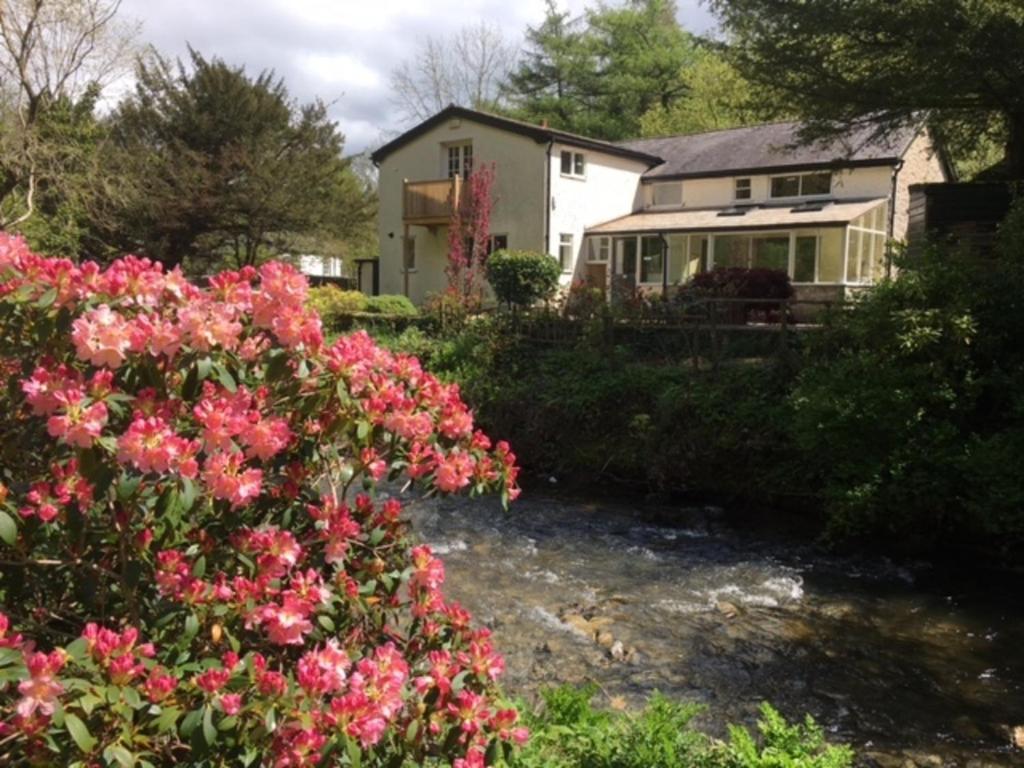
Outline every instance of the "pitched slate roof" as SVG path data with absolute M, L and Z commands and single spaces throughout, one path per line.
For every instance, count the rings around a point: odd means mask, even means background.
M 662 162 L 662 158 L 639 149 L 634 149 L 623 144 L 599 140 L 506 117 L 470 109 L 452 104 L 381 147 L 370 155 L 376 165 L 396 150 L 440 124 L 452 119 L 465 119 L 531 138 L 540 143 L 552 141 L 637 160 L 651 166 Z
M 796 122 L 766 124 L 694 134 L 618 142 L 621 147 L 662 157 L 664 162 L 646 172 L 644 179 L 687 178 L 717 176 L 732 176 L 742 173 L 781 171 L 797 167 L 810 169 L 842 166 L 889 165 L 898 162 L 917 133 L 917 128 L 911 127 L 897 131 L 885 140 L 873 137 L 871 126 L 857 127 L 841 140 L 805 145 L 799 144 L 798 135 L 801 124 Z
M 864 214 L 886 203 L 888 197 L 857 200 L 828 200 L 794 205 L 776 206 L 759 205 L 693 209 L 673 211 L 639 212 L 587 228 L 587 234 L 627 234 L 649 232 L 702 232 L 756 230 L 844 225 Z

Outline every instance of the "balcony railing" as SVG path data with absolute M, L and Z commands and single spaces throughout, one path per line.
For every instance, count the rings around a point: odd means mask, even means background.
M 459 205 L 462 186 L 462 177 L 456 176 L 450 179 L 422 181 L 405 181 L 403 185 L 403 221 L 408 224 L 433 225 L 448 224 L 455 207 Z

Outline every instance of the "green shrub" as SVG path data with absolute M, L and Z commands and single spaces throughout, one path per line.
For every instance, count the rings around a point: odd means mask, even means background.
M 498 300 L 512 306 L 524 307 L 551 297 L 557 287 L 560 274 L 560 268 L 556 260 L 548 254 L 538 252 L 518 250 L 508 250 L 495 252 L 488 259 L 486 266 L 486 276 Z
M 318 312 L 325 327 L 334 328 L 342 318 L 353 313 L 367 311 L 367 296 L 359 291 L 351 290 L 343 290 L 333 285 L 325 285 L 309 289 L 308 306 Z
M 654 695 L 640 713 L 615 712 L 596 709 L 591 702 L 596 690 L 593 686 L 578 689 L 566 686 L 542 692 L 543 706 L 526 717 L 532 737 L 525 747 L 508 761 L 509 766 L 522 768 L 849 768 L 854 754 L 846 746 L 831 746 L 825 740 L 821 730 L 809 716 L 805 723 L 791 726 L 769 705 L 763 705 L 758 727 L 762 738 L 757 739 L 744 728 L 731 726 L 729 742 L 720 742 L 695 729 L 691 721 L 701 708 L 697 705 L 676 703 L 659 694 Z
M 416 316 L 418 311 L 414 304 L 404 295 L 389 295 L 367 296 L 365 311 L 376 314 L 409 317 Z

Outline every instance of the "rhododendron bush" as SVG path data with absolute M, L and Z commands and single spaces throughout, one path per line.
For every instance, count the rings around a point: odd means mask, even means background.
M 307 283 L 293 268 L 278 263 L 216 275 L 204 289 L 147 261 L 128 257 L 107 268 L 32 255 L 18 238 L 0 237 L 0 764 L 90 765 L 449 765 L 467 768 L 491 763 L 526 735 L 494 686 L 504 666 L 484 629 L 474 628 L 466 611 L 443 596 L 444 567 L 427 546 L 414 546 L 401 519 L 400 503 L 378 489 L 381 483 L 408 484 L 424 493 L 517 494 L 514 456 L 476 430 L 456 387 L 439 383 L 412 358 L 386 353 L 361 332 L 325 346 L 317 314 L 305 308 Z

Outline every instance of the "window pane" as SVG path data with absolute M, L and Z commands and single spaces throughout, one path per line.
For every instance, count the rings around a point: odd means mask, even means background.
M 747 178 L 742 178 L 735 181 L 735 198 L 739 200 L 751 199 L 751 179 Z
M 448 148 L 448 174 L 449 178 L 459 175 L 461 170 L 460 159 L 461 157 L 459 147 L 453 146 Z
M 603 237 L 591 237 L 587 239 L 587 258 L 589 262 L 603 263 L 607 262 L 610 248 L 609 245 L 609 238 Z
M 682 183 L 666 183 L 653 185 L 653 204 L 656 206 L 669 206 L 682 204 Z
M 405 270 L 414 270 L 416 267 L 415 252 L 415 238 L 411 237 L 404 238 L 403 249 L 403 260 Z
M 789 237 L 787 235 L 774 237 L 757 237 L 753 241 L 752 267 L 757 268 L 777 270 L 788 273 L 789 251 Z
M 818 270 L 818 281 L 822 283 L 837 283 L 842 282 L 843 258 L 843 231 L 839 229 L 822 230 Z
M 573 167 L 572 153 L 564 150 L 561 154 L 561 174 L 571 175 Z
M 574 174 L 578 176 L 585 176 L 585 164 L 584 155 L 581 153 L 574 153 Z
M 686 276 L 687 278 L 691 278 L 697 274 L 707 271 L 708 265 L 708 237 L 704 235 L 691 235 L 689 239 L 689 247 Z
M 860 260 L 859 278 L 861 282 L 870 282 L 872 275 L 872 271 L 874 236 L 867 233 L 861 233 L 860 241 L 859 262 Z
M 859 257 L 860 253 L 861 233 L 857 230 L 852 229 L 848 231 L 848 246 L 847 253 L 848 257 L 846 278 L 848 282 L 858 282 Z
M 637 242 L 635 237 L 627 237 L 625 238 L 617 238 L 615 241 L 615 273 L 635 280 L 637 253 Z
M 881 280 L 885 276 L 887 239 L 885 235 L 881 234 L 876 234 L 872 236 L 874 244 L 874 257 L 871 275 L 873 281 Z
M 567 271 L 571 268 L 573 252 L 573 238 L 572 234 L 563 234 L 560 236 L 559 257 L 559 262 L 563 271 Z
M 794 197 L 799 196 L 800 186 L 800 177 L 796 175 L 788 176 L 773 177 L 771 180 L 771 197 Z
M 793 281 L 803 283 L 815 282 L 815 268 L 817 244 L 817 237 L 800 236 L 796 238 L 795 259 Z
M 489 253 L 507 249 L 507 235 L 493 235 L 490 240 Z
M 724 235 L 714 237 L 714 267 L 748 267 L 750 242 L 750 237 L 743 235 Z
M 685 255 L 686 237 L 681 235 L 672 235 L 667 238 L 668 246 L 668 271 L 667 280 L 670 285 L 680 284 L 685 278 Z
M 660 237 L 642 237 L 641 242 L 641 283 L 662 283 L 664 266 L 663 242 Z
M 831 174 L 827 172 L 804 175 L 801 180 L 801 194 L 805 196 L 814 195 L 828 195 L 831 191 Z
M 463 145 L 463 176 L 467 177 L 472 173 L 473 167 L 473 154 L 471 145 Z

